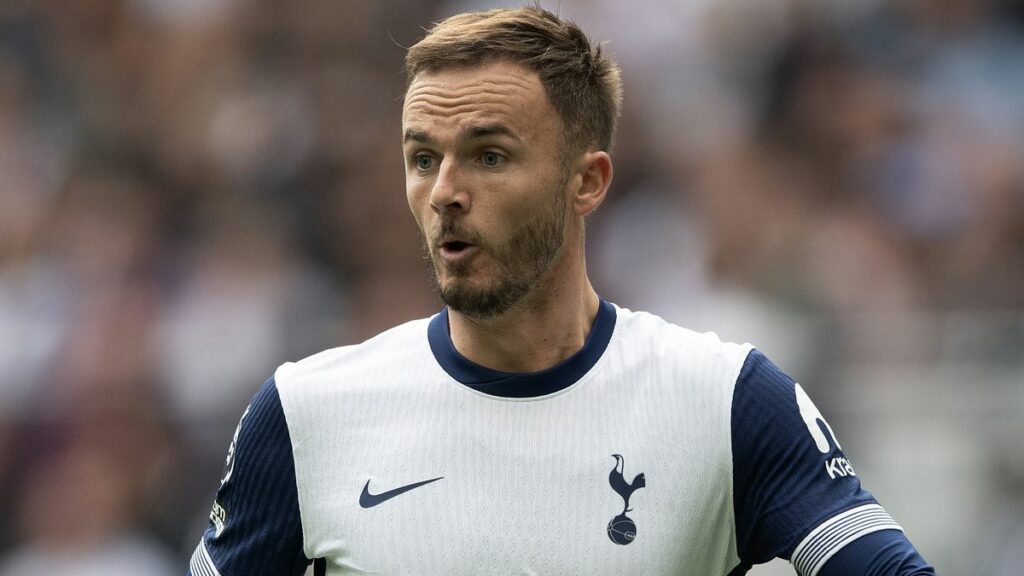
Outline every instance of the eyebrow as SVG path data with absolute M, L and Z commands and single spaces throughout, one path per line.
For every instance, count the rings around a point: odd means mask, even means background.
M 426 132 L 418 130 L 411 129 L 407 129 L 404 134 L 403 143 L 408 143 L 406 142 L 413 141 L 427 143 L 431 142 L 431 139 Z
M 484 138 L 492 136 L 505 136 L 516 140 L 520 140 L 519 136 L 509 128 L 502 124 L 487 124 L 464 127 L 460 132 L 459 137 L 472 140 Z M 430 143 L 434 141 L 427 132 L 410 128 L 405 131 L 403 143 L 407 143 L 411 141 L 426 143 Z
M 474 126 L 470 126 L 464 129 L 460 132 L 460 136 L 469 139 L 477 139 L 492 136 L 505 136 L 519 140 L 518 136 L 509 128 L 504 124 L 491 124 Z

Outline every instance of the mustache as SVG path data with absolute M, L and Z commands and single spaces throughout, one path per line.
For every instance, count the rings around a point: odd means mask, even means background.
M 430 244 L 432 248 L 437 249 L 440 245 L 442 237 L 455 237 L 467 243 L 482 247 L 486 244 L 481 234 L 451 219 L 442 219 L 430 239 Z

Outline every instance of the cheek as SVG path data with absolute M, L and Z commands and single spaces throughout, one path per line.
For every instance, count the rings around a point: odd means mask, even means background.
M 557 189 L 557 179 L 536 174 L 531 174 L 530 178 L 503 194 L 495 198 L 495 202 L 500 202 L 501 206 L 496 212 L 500 212 L 504 217 L 505 227 L 511 229 L 536 220 L 540 218 L 549 218 L 554 205 L 558 203 L 554 194 L 563 194 L 563 191 Z
M 412 182 L 407 179 L 406 186 L 406 195 L 408 204 L 417 222 L 422 226 L 422 221 L 426 214 L 430 210 L 429 206 L 428 189 L 421 183 Z

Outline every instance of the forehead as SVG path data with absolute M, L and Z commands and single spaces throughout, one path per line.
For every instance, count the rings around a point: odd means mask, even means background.
M 523 139 L 557 128 L 558 118 L 537 73 L 521 65 L 504 61 L 498 61 L 476 66 L 452 68 L 418 74 L 412 81 L 406 94 L 403 110 L 403 129 L 436 132 L 459 131 L 476 124 L 501 124 Z

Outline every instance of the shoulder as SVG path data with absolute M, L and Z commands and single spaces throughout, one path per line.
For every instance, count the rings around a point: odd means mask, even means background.
M 700 333 L 669 322 L 654 314 L 640 311 L 634 311 L 616 306 L 618 314 L 616 333 L 617 344 L 631 356 L 652 361 L 658 366 L 672 371 L 681 370 L 687 372 L 703 372 L 734 384 L 753 346 L 747 343 L 723 342 L 715 332 Z
M 344 382 L 364 381 L 361 377 L 369 373 L 376 373 L 386 369 L 417 363 L 430 354 L 426 335 L 430 318 L 423 318 L 404 323 L 379 334 L 361 343 L 329 349 L 295 362 L 287 362 L 278 367 L 274 375 L 278 387 L 282 394 L 288 394 L 294 387 L 308 386 L 326 382 L 344 386 Z

